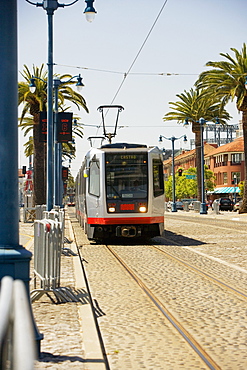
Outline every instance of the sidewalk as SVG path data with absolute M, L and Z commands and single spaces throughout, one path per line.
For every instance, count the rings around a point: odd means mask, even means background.
M 200 214 L 200 212 L 196 212 L 193 210 L 186 211 L 182 210 L 179 210 L 176 212 L 165 211 L 165 215 L 175 215 L 177 214 L 185 216 L 198 217 L 205 217 L 213 219 L 225 219 L 234 221 L 247 222 L 247 213 L 240 214 L 237 212 L 224 211 L 220 211 L 218 215 L 210 208 L 207 212 L 207 214 Z
M 80 261 L 78 255 L 71 223 L 66 213 L 65 232 L 65 237 L 73 243 L 64 245 L 73 251 L 66 255 L 62 254 L 61 263 L 61 287 L 69 288 L 76 296 L 79 300 L 79 302 L 56 303 L 56 299 L 53 293 L 45 294 L 38 300 L 32 303 L 32 308 L 36 323 L 40 332 L 45 336 L 41 343 L 41 355 L 40 359 L 36 364 L 35 369 L 64 369 L 101 370 L 105 369 L 104 361 L 95 326 L 93 315 L 89 301 Z M 24 223 L 20 221 L 20 243 L 33 253 L 34 240 L 33 235 L 34 228 L 32 223 Z M 30 277 L 33 278 L 33 258 L 30 264 Z M 30 292 L 33 288 L 33 279 L 30 283 Z

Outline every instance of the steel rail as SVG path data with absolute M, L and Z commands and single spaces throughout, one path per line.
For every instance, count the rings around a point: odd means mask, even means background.
M 125 269 L 141 288 L 151 300 L 160 311 L 167 319 L 180 334 L 185 340 L 193 349 L 205 364 L 212 370 L 220 370 L 221 368 L 216 363 L 193 337 L 183 326 L 169 311 L 152 292 L 134 272 L 129 267 L 110 246 L 106 245 L 106 247 Z
M 228 228 L 230 227 L 226 227 L 218 225 L 219 220 L 220 221 L 225 222 L 231 224 L 232 227 L 234 221 L 235 222 L 234 226 L 238 226 L 236 221 L 228 220 L 227 219 L 217 220 L 215 218 L 205 219 L 201 218 L 199 221 L 203 221 L 202 222 L 198 222 L 198 220 L 198 219 L 191 216 L 191 218 L 188 217 L 178 216 L 177 215 L 169 217 L 166 212 L 165 217 L 167 217 L 167 215 L 169 219 L 175 218 L 177 220 L 193 223 L 201 225 L 210 225 L 210 227 L 214 227 L 218 229 L 218 228 L 228 230 L 233 230 Z M 234 231 L 235 230 L 244 234 L 247 234 L 247 230 L 246 232 L 243 228 L 238 228 L 234 227 Z M 246 226 L 246 222 L 241 221 L 237 221 L 243 224 L 240 226 Z M 212 221 L 214 222 L 216 221 L 216 224 L 213 224 Z
M 203 271 L 198 268 L 193 266 L 181 259 L 159 248 L 158 246 L 152 245 L 151 247 L 155 249 L 168 256 L 169 258 L 174 260 L 182 265 L 183 265 L 195 271 L 200 275 L 207 278 L 217 284 L 221 287 L 223 287 L 241 296 L 241 298 L 247 298 L 247 294 L 244 293 L 225 283 L 221 281 L 215 277 Z M 171 240 L 174 244 L 179 246 L 183 246 L 183 245 L 178 243 Z M 169 239 L 168 238 L 164 238 L 164 239 L 169 241 Z

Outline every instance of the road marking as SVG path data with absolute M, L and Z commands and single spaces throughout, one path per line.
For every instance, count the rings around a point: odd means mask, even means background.
M 193 252 L 206 257 L 212 260 L 214 260 L 229 267 L 233 268 L 247 274 L 247 270 L 242 268 L 238 266 L 227 262 L 222 260 L 219 258 L 214 257 L 204 253 L 196 250 L 190 247 L 183 246 L 182 248 L 187 249 L 193 251 Z

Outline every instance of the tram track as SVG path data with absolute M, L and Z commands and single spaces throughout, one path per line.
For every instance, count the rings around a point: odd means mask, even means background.
M 200 358 L 209 369 L 214 370 L 221 370 L 220 366 L 216 363 L 202 347 L 198 342 L 185 328 L 164 305 L 147 286 L 134 272 L 124 261 L 113 249 L 113 248 L 108 245 L 105 246 L 108 250 L 118 261 L 140 287 L 151 300 L 158 309 L 166 318 L 179 333 L 184 339 L 193 349 Z
M 121 243 L 107 245 L 103 244 L 91 244 L 85 239 L 81 250 L 84 258 L 89 262 L 86 267 L 93 291 L 97 293 L 97 300 L 107 316 L 100 318 L 100 329 L 106 342 L 106 354 L 112 369 L 127 368 L 120 365 L 127 361 L 130 369 L 140 358 L 144 359 L 146 355 L 155 362 L 160 350 L 158 343 L 152 339 L 155 332 L 155 338 L 162 338 L 162 357 L 168 362 L 172 361 L 169 354 L 165 355 L 165 351 L 173 354 L 174 363 L 180 362 L 176 352 L 177 343 L 181 343 L 180 348 L 187 348 L 185 368 L 192 368 L 191 363 L 198 366 L 198 361 L 202 364 L 200 368 L 221 369 L 232 369 L 236 364 L 240 365 L 239 369 L 244 369 L 246 364 L 243 348 L 245 333 L 243 318 L 246 295 L 238 286 L 234 289 L 237 274 L 234 273 L 233 281 L 226 278 L 226 282 L 221 283 L 221 271 L 225 269 L 217 265 L 215 271 L 215 263 L 205 261 L 206 255 L 200 256 L 200 252 L 208 244 L 197 239 L 191 239 L 192 244 L 188 244 L 190 236 L 184 237 L 185 245 L 179 234 L 170 232 L 172 238 L 162 237 L 157 239 L 157 246 L 151 243 L 122 245 Z M 193 247 L 187 249 L 187 245 L 199 247 L 199 254 L 196 258 L 194 266 Z M 156 316 L 159 323 L 151 330 L 150 323 L 156 323 Z M 173 343 L 172 352 L 168 351 L 169 343 Z M 151 339 L 152 347 L 150 354 L 148 344 Z M 144 310 L 146 319 L 144 325 L 142 314 Z M 148 340 L 141 342 L 137 340 L 143 337 Z M 168 254 L 163 252 L 162 248 L 167 249 Z M 142 357 L 139 349 L 143 347 Z M 210 275 L 216 271 L 215 277 Z M 135 292 L 132 297 L 131 291 Z M 181 368 L 177 366 L 171 368 Z
M 163 254 L 179 263 L 184 266 L 194 271 L 204 277 L 210 280 L 221 287 L 222 287 L 226 289 L 232 293 L 236 294 L 242 298 L 247 299 L 247 294 L 227 284 L 215 277 L 198 268 L 171 254 L 161 249 L 157 246 L 156 245 L 152 245 L 153 249 L 154 248 Z M 177 245 L 182 247 L 182 244 L 175 242 L 171 240 L 171 242 Z M 170 239 L 164 238 L 168 241 Z
M 202 218 L 200 218 L 193 216 L 186 215 L 186 218 L 185 216 L 175 215 L 169 215 L 169 213 L 165 213 L 165 218 L 174 219 L 184 222 L 188 223 L 192 223 L 200 225 L 209 226 L 213 228 L 215 228 L 225 230 L 229 230 L 229 228 L 244 234 L 247 234 L 246 226 L 246 222 L 237 220 L 233 217 L 233 219 L 226 219 L 206 218 L 208 219 L 204 218 L 202 214 Z M 223 227 L 222 224 L 226 224 Z

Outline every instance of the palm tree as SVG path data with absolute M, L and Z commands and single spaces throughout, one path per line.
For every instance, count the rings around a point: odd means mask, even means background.
M 34 159 L 33 163 L 34 169 L 34 196 L 33 201 L 34 205 L 39 204 L 45 204 L 46 184 L 45 177 L 46 151 L 46 144 L 39 141 L 39 111 L 47 111 L 47 71 L 44 71 L 44 65 L 42 64 L 40 68 L 33 66 L 33 70 L 32 74 L 26 65 L 24 65 L 24 70 L 21 74 L 24 79 L 24 81 L 18 83 L 18 97 L 19 95 L 18 105 L 23 104 L 22 115 L 21 113 L 20 124 L 21 128 L 26 130 L 26 134 L 32 130 L 33 130 L 33 149 Z M 88 109 L 86 103 L 83 97 L 72 89 L 70 86 L 76 82 L 70 80 L 69 82 L 61 83 L 58 92 L 58 105 L 60 110 L 66 110 L 60 108 L 64 106 L 65 101 L 69 101 L 76 105 L 79 110 L 81 107 L 88 113 Z M 29 88 L 30 80 L 34 76 L 38 78 L 35 81 L 36 85 L 36 89 L 34 93 L 31 93 Z M 72 76 L 67 74 L 58 77 L 62 80 L 64 79 L 69 80 Z M 28 119 L 27 114 L 32 115 L 32 122 Z
M 205 90 L 201 89 L 195 89 L 191 88 L 190 91 L 185 91 L 181 94 L 176 95 L 180 100 L 176 102 L 168 102 L 173 110 L 165 114 L 163 121 L 176 120 L 180 123 L 190 122 L 192 125 L 192 131 L 195 135 L 196 160 L 197 176 L 197 187 L 198 191 L 197 194 L 198 200 L 202 200 L 202 195 L 201 191 L 202 187 L 201 180 L 201 134 L 200 129 L 199 119 L 203 117 L 207 121 L 214 121 L 217 117 L 221 123 L 225 123 L 230 117 L 224 108 L 224 106 L 218 98 L 214 98 L 209 96 Z
M 29 119 L 26 135 L 32 128 L 33 132 L 34 163 L 33 161 L 34 171 L 33 177 L 34 185 L 34 191 L 33 204 L 45 204 L 45 195 L 46 191 L 45 182 L 45 145 L 43 142 L 39 142 L 39 112 L 46 110 L 47 97 L 46 88 L 46 82 L 42 82 L 47 80 L 47 72 L 43 71 L 44 65 L 42 65 L 40 69 L 33 67 L 33 73 L 31 74 L 27 66 L 25 64 L 22 75 L 26 81 L 18 83 L 18 105 L 24 104 L 20 120 L 21 126 L 25 116 L 29 113 L 32 117 L 32 123 Z M 34 94 L 29 91 L 30 79 L 33 75 L 43 80 L 37 80 L 36 90 Z
M 208 88 L 209 93 L 220 98 L 224 104 L 235 99 L 237 109 L 242 112 L 243 135 L 244 139 L 244 148 L 245 170 L 245 180 L 243 202 L 240 212 L 245 214 L 247 211 L 247 183 L 246 179 L 247 169 L 247 92 L 245 84 L 247 73 L 247 59 L 246 44 L 244 43 L 241 51 L 240 52 L 234 48 L 229 49 L 234 53 L 234 58 L 228 54 L 220 53 L 224 60 L 217 62 L 209 61 L 206 66 L 214 68 L 200 74 L 200 75 L 196 84 L 199 88 Z

